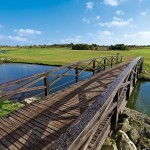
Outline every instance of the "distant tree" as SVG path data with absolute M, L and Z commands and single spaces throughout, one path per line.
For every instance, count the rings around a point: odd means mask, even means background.
M 123 44 L 115 44 L 117 45 L 112 45 L 108 48 L 111 50 L 128 50 L 129 49 L 128 46 L 127 46 Z
M 99 45 L 95 44 L 91 44 L 95 47 L 99 47 Z
M 72 47 L 73 50 L 93 50 L 94 48 L 94 46 L 93 45 L 85 44 L 73 44 Z

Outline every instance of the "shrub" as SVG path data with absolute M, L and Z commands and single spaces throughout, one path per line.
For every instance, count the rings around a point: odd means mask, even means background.
M 123 44 L 115 44 L 117 45 L 112 45 L 108 48 L 111 50 L 128 50 L 129 49 L 128 46 L 127 46 Z

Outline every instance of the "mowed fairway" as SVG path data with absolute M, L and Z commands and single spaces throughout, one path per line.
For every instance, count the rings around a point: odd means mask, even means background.
M 11 62 L 12 62 L 33 63 L 51 65 L 64 65 L 70 63 L 75 62 L 86 59 L 101 56 L 111 55 L 113 54 L 120 53 L 120 55 L 129 57 L 133 57 L 135 58 L 139 56 L 144 56 L 145 60 L 144 69 L 150 71 L 150 47 L 143 47 L 145 48 L 140 48 L 124 51 L 123 50 L 121 51 L 113 50 L 115 51 L 104 51 L 84 50 L 72 50 L 68 48 L 1 48 L 0 50 L 8 50 L 8 52 L 4 54 L 0 54 L 0 58 L 4 58 L 10 61 Z

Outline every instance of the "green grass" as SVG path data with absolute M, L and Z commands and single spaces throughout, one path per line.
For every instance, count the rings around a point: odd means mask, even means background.
M 0 102 L 0 117 L 2 117 L 14 111 L 15 110 L 16 110 L 24 106 L 25 105 L 18 102 L 13 102 L 8 100 L 4 100 L 6 101 Z
M 118 53 L 118 52 L 123 56 L 130 56 L 135 58 L 139 56 L 144 56 L 145 60 L 144 68 L 149 71 L 150 71 L 150 47 L 146 47 L 144 48 L 139 48 L 131 50 L 123 51 L 101 51 L 83 50 L 72 50 L 68 48 L 1 48 L 1 50 L 5 50 L 3 49 L 10 50 L 5 54 L 1 54 L 0 57 L 1 59 L 2 57 L 10 61 L 11 62 L 16 62 L 40 64 L 55 65 L 64 65 L 70 63 L 75 62 L 89 58 L 91 58 L 99 56 L 104 56 Z
M 2 58 L 2 57 L 8 60 L 10 61 L 8 62 L 16 62 L 41 64 L 52 65 L 64 65 L 70 63 L 75 62 L 89 58 L 93 58 L 93 57 L 110 55 L 115 54 L 119 52 L 122 56 L 130 56 L 135 58 L 139 56 L 144 56 L 145 60 L 144 68 L 149 71 L 150 71 L 150 47 L 146 47 L 144 48 L 139 48 L 131 50 L 123 51 L 101 51 L 83 50 L 72 50 L 68 48 L 1 48 L 0 50 L 10 50 L 5 54 L 0 54 L 0 58 Z

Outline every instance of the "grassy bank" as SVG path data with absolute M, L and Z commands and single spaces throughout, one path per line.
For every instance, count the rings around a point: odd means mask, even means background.
M 4 116 L 20 108 L 24 106 L 25 105 L 18 102 L 13 102 L 8 100 L 4 100 L 6 101 L 0 102 L 0 117 Z
M 8 60 L 10 61 L 8 62 L 14 62 L 31 63 L 38 64 L 57 65 L 64 65 L 70 63 L 75 62 L 89 58 L 93 58 L 93 57 L 110 55 L 118 53 L 120 53 L 122 56 L 133 57 L 135 58 L 139 56 L 144 56 L 145 60 L 144 68 L 149 71 L 150 71 L 150 47 L 146 47 L 144 48 L 140 48 L 124 51 L 114 51 L 116 50 L 110 51 L 101 51 L 83 50 L 72 50 L 68 48 L 3 48 L 3 50 L 8 50 L 8 52 L 0 55 L 0 58 L 4 58 Z

